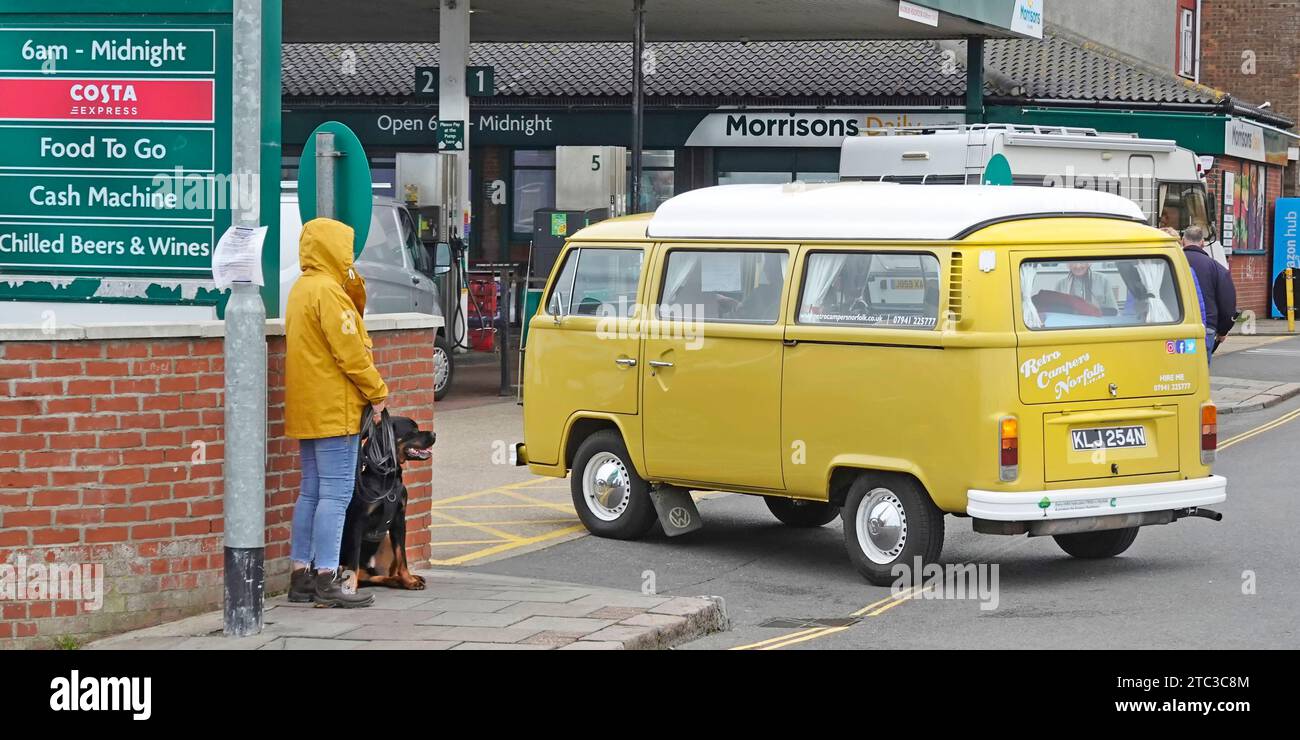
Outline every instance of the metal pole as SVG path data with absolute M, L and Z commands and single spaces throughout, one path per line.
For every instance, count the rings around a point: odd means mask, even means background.
M 224 538 L 225 566 L 224 633 L 230 636 L 246 636 L 261 632 L 264 596 L 266 423 L 267 413 L 267 349 L 265 335 L 265 309 L 258 286 L 250 283 L 238 283 L 233 286 L 225 314 L 224 360 L 225 367 L 224 452 Z
M 633 49 L 634 62 L 632 92 L 632 125 L 630 213 L 641 212 L 641 194 L 644 101 L 643 78 L 645 21 L 644 0 L 633 0 L 634 26 Z
M 1285 287 L 1288 333 L 1295 333 L 1295 302 L 1294 279 L 1294 268 L 1288 267 L 1285 271 Z
M 510 310 L 512 295 L 512 284 L 513 276 L 512 272 L 502 268 L 500 273 L 501 285 L 501 300 L 498 307 L 500 317 L 500 327 L 497 337 L 500 343 L 500 381 L 499 396 L 503 397 L 511 395 L 513 391 L 511 384 L 509 370 L 509 360 L 510 342 L 509 338 Z
M 984 109 L 983 89 L 984 85 L 984 38 L 968 38 L 966 61 L 967 68 L 966 81 L 966 124 L 983 123 Z
M 316 135 L 316 157 L 317 173 L 316 186 L 317 216 L 325 218 L 336 218 L 335 189 L 335 162 L 338 156 L 334 143 L 334 133 L 321 132 Z
M 235 283 L 225 314 L 224 360 L 225 364 L 223 485 L 224 541 L 224 634 L 231 636 L 250 636 L 261 632 L 265 579 L 265 482 L 267 394 L 267 354 L 265 338 L 265 308 L 259 287 L 250 283 Z M 261 95 L 246 92 L 261 89 L 262 35 L 262 0 L 236 0 L 233 9 L 233 73 L 235 93 L 232 98 L 232 174 L 237 178 L 260 179 L 261 133 Z M 232 204 L 232 218 L 242 225 L 257 226 L 260 218 L 258 195 L 251 203 Z M 261 186 L 248 189 L 258 194 Z

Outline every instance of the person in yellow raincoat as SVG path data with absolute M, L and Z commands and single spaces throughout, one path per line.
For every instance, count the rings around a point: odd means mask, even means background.
M 302 484 L 293 515 L 291 539 L 292 567 L 290 601 L 314 601 L 319 606 L 356 607 L 370 606 L 374 598 L 349 587 L 347 575 L 339 572 L 340 547 L 346 511 L 353 494 L 362 418 L 366 405 L 371 403 L 377 421 L 387 402 L 388 388 L 374 365 L 371 342 L 364 325 L 365 284 L 353 268 L 354 230 L 332 219 L 316 218 L 303 226 L 299 250 L 300 276 L 288 294 L 285 316 L 286 342 L 286 385 L 285 414 L 286 434 L 301 441 Z

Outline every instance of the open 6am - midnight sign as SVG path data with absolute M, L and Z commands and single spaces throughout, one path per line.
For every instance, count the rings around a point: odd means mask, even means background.
M 230 14 L 217 13 L 181 15 L 0 15 L 0 240 L 0 300 L 143 300 L 149 302 L 217 302 L 210 285 L 212 252 L 240 198 L 255 197 L 258 184 L 222 173 L 231 173 Z

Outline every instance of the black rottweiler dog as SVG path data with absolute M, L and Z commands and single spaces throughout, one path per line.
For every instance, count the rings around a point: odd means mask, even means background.
M 432 432 L 420 430 L 416 422 L 406 417 L 391 416 L 397 461 L 395 479 L 370 470 L 363 462 L 358 472 L 353 496 L 346 513 L 341 552 L 341 567 L 357 573 L 357 586 L 382 586 L 411 590 L 425 589 L 424 578 L 410 572 L 405 550 L 407 489 L 402 481 L 402 465 L 409 460 L 429 460 L 436 435 Z M 391 546 L 391 559 L 385 576 L 377 565 L 376 559 L 386 541 Z M 376 491 L 384 491 L 387 495 L 376 497 Z

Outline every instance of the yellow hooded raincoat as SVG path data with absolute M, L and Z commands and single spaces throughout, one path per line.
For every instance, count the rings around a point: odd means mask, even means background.
M 359 433 L 365 404 L 385 400 L 389 390 L 374 365 L 369 338 L 362 319 L 365 302 L 364 281 L 352 270 L 354 230 L 339 221 L 319 218 L 306 223 L 301 234 L 299 260 L 302 274 L 290 291 L 286 308 L 286 434 L 291 438 L 312 439 Z

